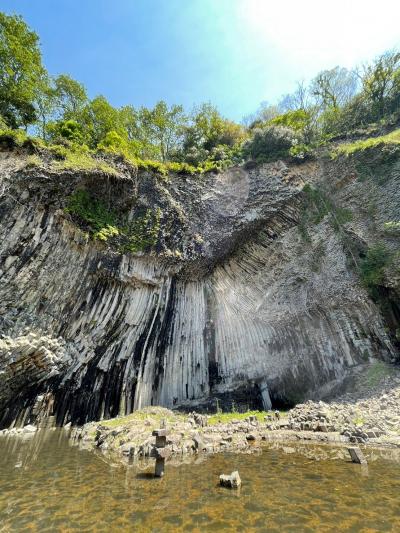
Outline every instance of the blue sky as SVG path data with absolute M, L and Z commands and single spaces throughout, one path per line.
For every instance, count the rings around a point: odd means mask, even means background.
M 261 101 L 275 102 L 282 94 L 293 91 L 297 80 L 309 79 L 322 69 L 341 65 L 350 67 L 373 57 L 386 49 L 400 46 L 400 0 L 334 0 L 137 0 L 0 0 L 0 11 L 20 14 L 40 36 L 45 65 L 52 74 L 67 73 L 85 84 L 91 97 L 102 93 L 116 106 L 127 104 L 151 106 L 161 98 L 170 103 L 181 103 L 189 110 L 193 104 L 211 100 L 227 118 L 238 120 L 256 109 Z

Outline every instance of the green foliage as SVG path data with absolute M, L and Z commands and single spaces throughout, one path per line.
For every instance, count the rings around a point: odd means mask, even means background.
M 361 375 L 362 380 L 364 385 L 368 388 L 374 387 L 378 385 L 385 377 L 393 375 L 393 367 L 382 361 L 374 360 L 372 364 L 368 368 L 365 373 Z
M 93 238 L 96 240 L 100 240 L 104 242 L 109 240 L 111 238 L 119 235 L 120 231 L 117 227 L 109 225 L 107 225 L 98 231 L 93 234 Z
M 49 123 L 46 128 L 46 132 L 49 139 L 56 144 L 64 139 L 77 143 L 84 143 L 84 138 L 83 129 L 81 125 L 74 120 L 70 119 L 71 120 L 63 120 Z
M 4 130 L 0 130 L 0 143 L 7 145 L 11 148 L 15 147 L 26 148 L 32 151 L 36 151 L 41 150 L 45 148 L 45 144 L 40 138 L 28 136 L 25 131 L 18 129 L 14 130 L 10 129 L 6 129 Z
M 359 181 L 363 181 L 370 179 L 381 185 L 385 183 L 394 173 L 400 158 L 400 130 L 396 130 L 384 136 L 373 137 L 341 145 L 331 152 L 331 157 L 334 159 L 341 155 L 352 158 L 358 174 Z
M 309 125 L 311 118 L 310 113 L 302 109 L 296 109 L 298 110 L 289 111 L 276 117 L 269 121 L 269 124 L 278 126 L 282 126 L 290 128 L 295 131 L 304 132 Z
M 319 105 L 323 110 L 328 109 L 337 109 L 351 101 L 356 92 L 358 83 L 358 77 L 356 73 L 338 66 L 330 70 L 325 70 L 321 72 L 312 80 L 310 88 L 312 93 L 316 98 Z
M 120 121 L 119 111 L 110 104 L 104 96 L 97 96 L 84 107 L 80 115 L 80 121 L 89 140 L 89 146 L 92 148 L 96 148 L 101 141 L 103 140 L 110 131 L 114 131 L 124 136 L 124 131 Z
M 372 296 L 376 297 L 378 287 L 384 283 L 385 275 L 385 270 L 391 263 L 392 259 L 392 255 L 383 244 L 379 243 L 369 248 L 364 258 L 360 264 L 360 275 L 363 285 L 368 289 Z
M 85 87 L 80 83 L 73 79 L 69 75 L 62 74 L 55 78 L 53 92 L 55 104 L 63 120 L 74 120 L 76 121 L 82 111 L 87 104 L 88 100 Z
M 91 232 L 94 234 L 101 232 L 106 228 L 117 226 L 117 218 L 116 213 L 105 206 L 102 202 L 91 197 L 86 190 L 77 190 L 74 194 L 69 197 L 65 211 L 78 217 L 88 225 Z
M 250 158 L 258 162 L 266 162 L 288 157 L 298 160 L 306 158 L 318 147 L 332 138 L 369 125 L 377 130 L 384 125 L 394 125 L 400 118 L 400 52 L 385 52 L 357 73 L 340 67 L 322 71 L 307 85 L 301 81 L 294 93 L 283 97 L 277 106 L 264 103 L 250 121 L 248 129 L 223 117 L 211 103 L 202 104 L 187 115 L 181 106 L 160 101 L 152 108 L 114 107 L 101 95 L 89 100 L 84 86 L 64 73 L 52 78 L 42 66 L 38 37 L 21 18 L 0 13 L 0 129 L 32 125 L 44 141 L 63 146 L 65 138 L 75 146 L 87 145 L 90 150 L 120 154 L 137 166 L 164 176 L 169 172 L 192 174 L 221 170 Z M 101 163 L 93 154 L 73 148 L 70 153 L 59 157 L 59 162 L 64 161 L 64 168 L 91 169 L 98 168 Z M 335 154 L 344 153 L 348 155 L 378 145 L 382 137 L 342 145 Z M 400 144 L 399 139 L 392 137 L 388 142 Z
M 336 207 L 334 211 L 333 222 L 334 229 L 339 232 L 340 227 L 346 223 L 351 222 L 353 219 L 353 215 L 350 209 L 338 207 Z
M 125 153 L 129 152 L 128 147 L 128 142 L 116 131 L 112 130 L 107 133 L 97 146 L 98 149 L 103 151 L 117 153 Z
M 260 163 L 272 161 L 290 156 L 290 149 L 297 145 L 301 140 L 301 135 L 289 128 L 281 126 L 267 126 L 261 129 L 255 129 L 253 133 L 253 137 L 244 143 L 243 148 L 243 153 L 245 157 L 255 160 Z
M 363 85 L 363 90 L 365 97 L 371 104 L 371 110 L 373 117 L 378 119 L 383 117 L 387 111 L 392 111 L 392 106 L 400 104 L 400 52 L 386 52 L 377 58 L 370 64 L 365 67 L 362 81 Z
M 24 130 L 16 129 L 15 130 L 11 129 L 0 130 L 0 141 L 9 142 L 12 146 L 16 146 L 21 147 L 24 145 L 28 138 L 27 134 Z
M 159 148 L 162 162 L 165 162 L 169 160 L 172 151 L 178 143 L 180 138 L 183 125 L 185 121 L 185 117 L 183 107 L 178 105 L 174 105 L 169 108 L 164 101 L 159 101 L 152 110 L 141 108 L 140 115 L 142 127 L 146 132 L 151 142 L 155 143 Z
M 299 143 L 292 146 L 289 150 L 289 154 L 293 159 L 301 161 L 312 155 L 313 151 L 313 150 L 311 146 L 304 143 Z
M 123 245 L 122 250 L 126 252 L 137 252 L 152 248 L 157 243 L 160 227 L 161 211 L 158 207 L 156 210 L 147 209 L 143 214 L 138 216 L 125 226 L 124 231 L 127 237 L 127 242 Z
M 41 55 L 39 47 L 39 39 L 36 33 L 29 29 L 21 17 L 15 15 L 9 16 L 0 12 L 0 114 L 9 127 L 14 128 L 31 124 L 36 120 L 35 101 L 36 91 L 45 72 L 41 60 Z
M 136 252 L 150 250 L 157 242 L 160 227 L 161 211 L 158 207 L 156 210 L 148 209 L 136 215 L 133 220 L 127 221 L 125 217 L 118 214 L 112 209 L 108 207 L 100 200 L 93 197 L 85 190 L 78 190 L 69 197 L 65 212 L 69 213 L 75 217 L 79 221 L 84 224 L 94 240 L 105 242 L 114 243 L 120 252 Z
M 51 169 L 56 171 L 63 170 L 97 171 L 100 171 L 110 175 L 114 175 L 118 174 L 117 170 L 114 167 L 100 159 L 96 158 L 86 145 L 79 145 L 75 143 L 70 143 L 66 145 L 51 145 L 49 148 L 50 153 L 54 155 L 55 157 L 51 164 Z
M 40 157 L 37 155 L 29 155 L 26 162 L 26 167 L 30 168 L 34 168 L 39 167 L 42 165 L 42 161 Z
M 134 253 L 151 249 L 156 245 L 160 229 L 161 210 L 158 208 L 154 210 L 148 209 L 143 213 L 138 215 L 130 222 L 124 226 L 123 233 L 126 237 L 126 239 L 120 248 L 121 251 Z
M 208 103 L 195 108 L 188 123 L 184 124 L 182 129 L 183 133 L 183 140 L 180 149 L 175 152 L 174 158 L 188 163 L 195 166 L 199 166 L 204 164 L 209 161 L 214 162 L 225 160 L 232 160 L 237 154 L 240 145 L 246 136 L 245 132 L 243 127 L 222 117 L 216 108 Z
M 319 189 L 313 187 L 307 184 L 303 187 L 303 191 L 305 194 L 305 201 L 309 219 L 311 223 L 316 224 L 320 223 L 325 216 L 333 211 L 333 205 L 329 198 Z

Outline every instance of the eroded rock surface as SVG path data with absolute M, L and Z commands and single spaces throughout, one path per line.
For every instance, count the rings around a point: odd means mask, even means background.
M 290 405 L 308 398 L 322 398 L 338 388 L 350 370 L 372 358 L 393 359 L 396 355 L 379 309 L 361 285 L 345 244 L 345 236 L 364 247 L 373 242 L 383 221 L 396 219 L 399 204 L 399 173 L 373 189 L 358 181 L 353 169 L 347 164 L 310 162 L 295 166 L 280 162 L 249 170 L 238 168 L 201 177 L 170 176 L 167 181 L 147 172 L 136 172 L 120 163 L 119 177 L 90 172 L 50 172 L 45 168 L 26 167 L 26 154 L 1 153 L 0 170 L 4 184 L 0 205 L 0 331 L 7 346 L 18 345 L 27 329 L 39 339 L 30 355 L 5 347 L 0 354 L 0 422 L 4 427 L 17 419 L 29 422 L 36 396 L 52 390 L 54 397 L 54 412 L 59 424 L 80 423 L 125 414 L 148 405 L 187 408 L 208 404 L 216 398 L 223 404 L 269 404 Z M 91 240 L 77 218 L 65 212 L 67 198 L 77 190 L 86 190 L 134 220 L 141 208 L 161 209 L 161 219 L 156 245 L 150 250 L 127 253 L 110 244 Z M 299 229 L 304 207 L 302 188 L 305 183 L 323 185 L 338 203 L 354 212 L 353 219 L 335 231 L 329 214 L 307 228 L 307 240 Z M 45 339 L 56 339 L 62 348 L 46 348 Z M 367 197 L 374 201 L 374 215 L 365 208 Z

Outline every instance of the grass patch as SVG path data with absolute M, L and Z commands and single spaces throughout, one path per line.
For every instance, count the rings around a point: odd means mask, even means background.
M 209 172 L 218 172 L 232 166 L 232 162 L 228 160 L 215 161 L 209 160 L 197 166 L 191 165 L 185 162 L 163 162 L 152 160 L 145 160 L 132 156 L 129 152 L 122 150 L 109 149 L 105 147 L 95 150 L 90 150 L 86 145 L 82 145 L 66 140 L 64 144 L 46 144 L 42 139 L 29 136 L 24 130 L 0 129 L 0 143 L 10 148 L 27 148 L 34 152 L 46 151 L 54 158 L 50 165 L 50 169 L 56 171 L 68 170 L 85 171 L 100 171 L 112 175 L 118 175 L 117 169 L 102 159 L 106 156 L 118 156 L 123 158 L 129 163 L 140 170 L 153 172 L 160 176 L 166 176 L 171 173 L 182 175 L 199 175 Z M 35 160 L 30 166 L 40 166 L 39 160 Z
M 331 153 L 331 157 L 334 159 L 340 155 L 353 158 L 356 171 L 358 175 L 358 180 L 362 182 L 372 179 L 382 186 L 392 176 L 394 168 L 400 158 L 400 129 L 383 136 L 370 138 L 340 145 Z
M 334 150 L 331 154 L 332 158 L 336 158 L 338 156 L 342 154 L 349 156 L 358 152 L 363 151 L 380 146 L 385 145 L 400 145 L 400 129 L 398 129 L 386 135 L 375 137 L 371 137 L 367 139 L 355 141 L 351 143 L 346 143 L 342 144 Z
M 51 169 L 56 171 L 65 170 L 90 171 L 100 171 L 110 175 L 118 175 L 117 170 L 109 164 L 103 161 L 96 159 L 88 149 L 82 148 L 75 146 L 67 147 L 59 145 L 54 145 L 49 148 L 51 154 L 55 156 L 55 158 L 51 164 Z
M 41 159 L 38 155 L 34 154 L 29 156 L 28 157 L 26 161 L 26 167 L 29 168 L 36 168 L 42 166 L 42 162 L 43 163 Z
M 367 370 L 364 377 L 363 384 L 368 387 L 373 387 L 378 385 L 383 378 L 392 374 L 392 367 L 382 361 L 375 361 Z
M 166 415 L 162 413 L 158 413 L 154 414 L 144 411 L 136 411 L 128 415 L 107 420 L 103 420 L 98 424 L 109 428 L 113 428 L 138 422 L 142 424 L 145 420 L 149 420 L 153 426 L 161 425 L 160 424 L 163 419 L 168 423 L 172 423 L 184 418 L 185 418 L 185 415 L 177 414 L 171 415 Z
M 209 425 L 225 424 L 229 423 L 233 420 L 243 420 L 250 416 L 256 416 L 260 422 L 264 422 L 264 417 L 268 415 L 273 414 L 273 411 L 248 411 L 243 413 L 234 412 L 228 413 L 217 413 L 209 417 L 208 422 Z M 286 413 L 281 412 L 280 415 L 285 417 Z

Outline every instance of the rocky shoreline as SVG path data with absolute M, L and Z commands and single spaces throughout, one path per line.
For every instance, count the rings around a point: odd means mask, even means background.
M 219 413 L 211 415 L 192 413 L 186 414 L 160 407 L 148 407 L 124 417 L 89 423 L 81 427 L 72 427 L 69 423 L 64 427 L 73 443 L 88 449 L 96 450 L 122 462 L 127 462 L 154 457 L 155 447 L 154 430 L 161 428 L 167 428 L 166 447 L 171 460 L 178 460 L 199 454 L 210 454 L 224 452 L 252 452 L 268 441 L 307 441 L 340 445 L 355 443 L 376 447 L 400 448 L 400 368 L 376 362 L 348 386 L 346 392 L 329 402 L 311 401 L 298 405 L 286 412 Z M 0 431 L 0 435 L 34 435 L 38 428 L 29 424 L 23 428 L 16 428 Z
M 183 414 L 160 407 L 148 407 L 129 416 L 85 425 L 71 430 L 71 439 L 84 447 L 95 449 L 124 461 L 152 457 L 154 453 L 155 439 L 151 432 L 160 427 L 167 427 L 167 447 L 172 458 L 202 453 L 208 454 L 229 451 L 238 452 L 254 450 L 267 441 L 309 441 L 338 444 L 355 443 L 378 447 L 400 447 L 400 368 L 385 366 L 378 362 L 351 385 L 351 392 L 346 392 L 328 403 L 323 401 L 303 403 L 286 412 L 253 412 L 249 414 L 223 413 L 209 416 L 196 413 Z

